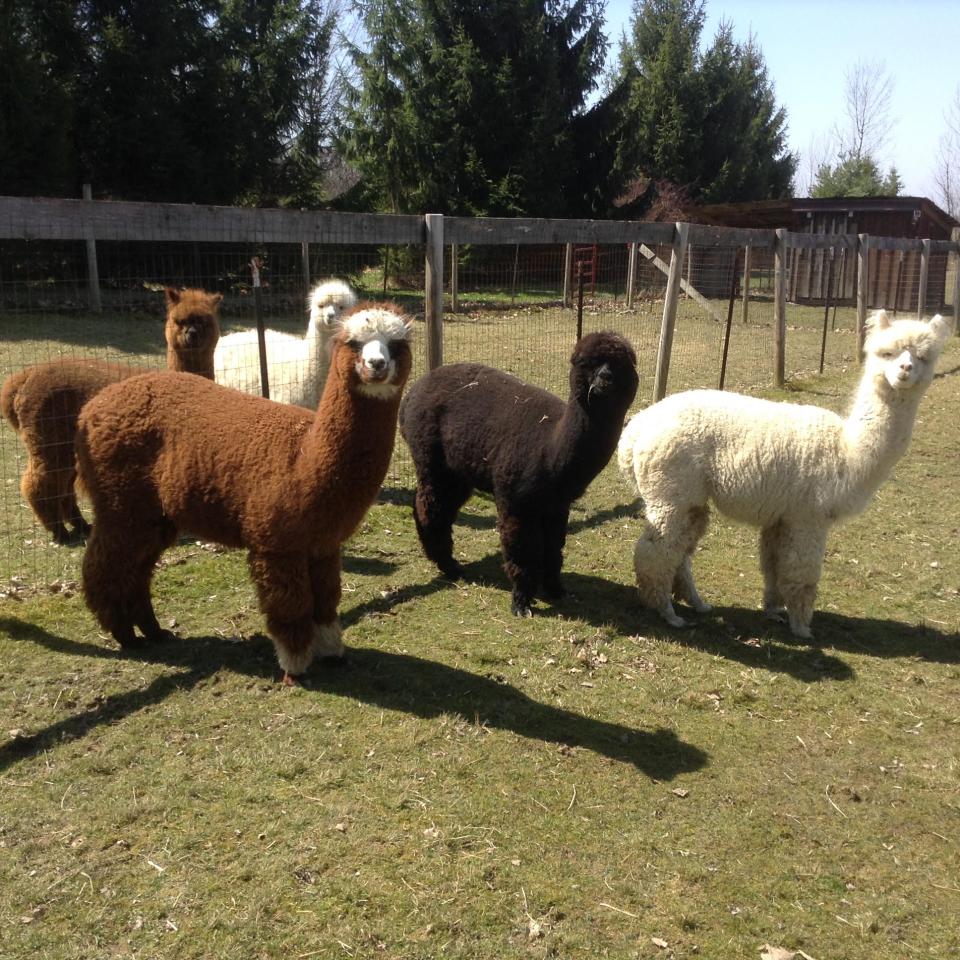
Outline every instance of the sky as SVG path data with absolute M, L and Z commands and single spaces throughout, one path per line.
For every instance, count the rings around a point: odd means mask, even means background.
M 940 138 L 946 129 L 945 117 L 960 82 L 960 0 L 803 0 L 706 0 L 707 19 L 701 39 L 709 46 L 722 19 L 732 23 L 735 40 L 744 41 L 752 31 L 763 54 L 779 105 L 786 109 L 790 151 L 801 155 L 801 165 L 817 138 L 823 140 L 844 117 L 844 74 L 859 61 L 881 61 L 893 82 L 892 127 L 889 144 L 879 159 L 884 170 L 894 163 L 903 182 L 902 195 L 937 198 L 933 177 Z M 607 34 L 614 57 L 631 14 L 632 0 L 606 0 Z M 808 178 L 802 165 L 796 178 L 798 188 L 806 185 Z

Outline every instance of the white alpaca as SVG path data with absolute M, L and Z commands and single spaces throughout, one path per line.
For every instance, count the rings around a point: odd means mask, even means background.
M 691 554 L 707 527 L 709 500 L 725 515 L 760 528 L 760 562 L 765 584 L 763 603 L 766 614 L 778 620 L 785 608 L 793 634 L 808 639 L 828 529 L 837 521 L 862 511 L 908 447 L 919 402 L 933 378 L 934 368 L 950 326 L 939 314 L 928 323 L 914 320 L 891 321 L 882 310 L 869 320 L 863 374 L 847 419 L 815 406 L 768 401 L 720 391 L 698 390 L 673 395 L 634 416 L 623 431 L 617 452 L 621 471 L 634 482 L 644 502 L 646 528 L 634 548 L 634 565 L 640 597 L 674 627 L 686 625 L 674 610 L 671 594 L 687 600 L 697 613 L 712 609 L 698 595 L 692 575 Z
M 265 330 L 265 339 L 270 399 L 316 409 L 325 383 L 329 364 L 329 341 L 341 313 L 357 304 L 357 296 L 347 284 L 338 280 L 330 280 L 315 286 L 308 299 L 309 319 L 305 337 L 299 337 L 269 329 Z M 215 379 L 217 383 L 236 388 L 248 394 L 261 395 L 258 331 L 251 329 L 221 337 L 215 352 Z

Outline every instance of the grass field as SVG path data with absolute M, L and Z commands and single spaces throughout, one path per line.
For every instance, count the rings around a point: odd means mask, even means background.
M 717 609 L 686 631 L 670 630 L 637 604 L 629 567 L 638 506 L 610 466 L 574 508 L 565 566 L 569 597 L 526 620 L 511 618 L 490 501 L 471 499 L 456 528 L 457 549 L 471 581 L 455 586 L 440 580 L 419 552 L 402 452 L 380 500 L 345 550 L 343 616 L 350 663 L 341 669 L 313 668 L 309 690 L 281 687 L 242 555 L 188 542 L 167 553 L 155 580 L 157 614 L 183 638 L 134 657 L 98 633 L 73 583 L 81 550 L 22 544 L 44 536 L 21 519 L 14 439 L 3 425 L 4 527 L 0 548 L 12 568 L 40 555 L 61 558 L 53 586 L 42 576 L 9 584 L 0 606 L 0 957 L 143 957 L 210 958 L 760 957 L 766 944 L 813 958 L 946 957 L 960 954 L 957 865 L 960 830 L 960 505 L 956 475 L 960 454 L 960 340 L 951 339 L 918 420 L 911 449 L 866 514 L 832 533 L 813 627 L 818 643 L 802 643 L 758 614 L 761 585 L 754 532 L 715 518 L 695 560 L 699 585 Z M 446 359 L 482 358 L 560 390 L 569 346 L 568 317 L 527 306 L 493 316 L 468 314 L 447 327 Z M 818 379 L 819 337 L 815 312 L 790 315 L 787 398 L 842 409 L 856 377 L 849 326 L 831 335 L 828 373 Z M 670 385 L 715 385 L 717 338 L 713 321 L 682 317 Z M 585 325 L 623 328 L 641 354 L 641 404 L 649 400 L 658 315 L 610 311 L 585 317 Z M 743 334 L 730 386 L 768 394 L 770 338 L 759 328 Z M 94 341 L 156 362 L 155 331 L 124 342 L 105 327 Z M 51 348 L 24 323 L 16 357 Z M 90 343 L 89 325 L 59 344 Z

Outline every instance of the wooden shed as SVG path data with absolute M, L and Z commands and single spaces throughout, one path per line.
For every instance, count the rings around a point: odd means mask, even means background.
M 926 197 L 891 197 L 833 198 L 801 198 L 699 206 L 688 210 L 688 217 L 699 222 L 732 227 L 783 228 L 796 232 L 823 234 L 867 234 L 871 236 L 917 239 L 949 240 L 958 222 Z M 822 303 L 829 297 L 852 303 L 856 296 L 856 269 L 846 256 L 832 251 L 793 249 L 788 264 L 788 300 L 799 303 Z M 868 307 L 883 306 L 900 310 L 916 310 L 920 259 L 918 249 L 909 251 L 871 250 Z M 928 287 L 928 306 L 938 309 L 944 303 L 948 265 L 946 256 L 933 256 L 930 261 Z

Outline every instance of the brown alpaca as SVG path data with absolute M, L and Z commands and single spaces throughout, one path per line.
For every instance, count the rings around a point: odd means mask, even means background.
M 97 516 L 83 562 L 83 587 L 88 606 L 121 646 L 136 645 L 135 626 L 149 642 L 169 636 L 158 624 L 151 602 L 150 583 L 156 560 L 184 529 L 199 538 L 249 550 L 249 567 L 286 682 L 293 684 L 315 655 L 342 656 L 343 647 L 337 611 L 340 597 L 340 547 L 359 524 L 379 490 L 393 450 L 400 396 L 410 371 L 409 322 L 397 309 L 362 304 L 344 317 L 334 340 L 330 371 L 317 412 L 247 395 L 190 376 L 148 373 L 108 387 L 81 411 L 77 439 L 79 475 L 93 502 Z
M 8 377 L 0 390 L 0 409 L 19 435 L 27 451 L 28 462 L 21 481 L 21 494 L 57 543 L 66 544 L 75 538 L 88 536 L 91 528 L 80 512 L 74 488 L 75 476 L 74 439 L 78 415 L 84 404 L 108 385 L 147 371 L 143 368 L 98 360 L 61 359 L 27 368 Z M 219 336 L 218 307 L 223 295 L 196 290 L 166 290 L 166 314 L 167 369 L 197 374 L 213 380 L 213 356 Z M 73 533 L 68 532 L 67 523 L 73 527 Z

